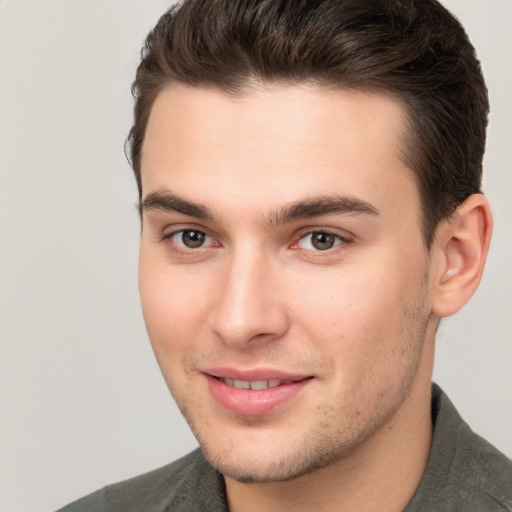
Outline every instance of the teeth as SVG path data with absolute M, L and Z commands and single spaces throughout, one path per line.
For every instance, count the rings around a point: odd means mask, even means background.
M 235 378 L 234 383 L 234 387 L 240 389 L 250 389 L 250 382 L 248 381 L 236 380 Z
M 283 383 L 289 383 L 292 381 L 282 381 L 278 379 L 260 380 L 252 381 L 236 380 L 238 379 L 221 378 L 222 381 L 229 386 L 234 387 L 240 389 L 244 389 L 259 390 L 276 387 Z
M 250 382 L 250 388 L 253 390 L 259 390 L 268 388 L 268 381 L 262 380 L 258 381 L 254 381 Z

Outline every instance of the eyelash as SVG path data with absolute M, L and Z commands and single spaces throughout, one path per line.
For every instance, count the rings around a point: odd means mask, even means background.
M 220 243 L 216 242 L 214 238 L 209 235 L 204 231 L 199 229 L 189 228 L 184 229 L 179 229 L 167 234 L 162 237 L 162 242 L 168 243 L 172 250 L 180 254 L 192 254 L 197 253 L 199 249 L 205 250 L 206 249 L 211 249 L 212 247 L 202 245 L 196 248 L 190 248 L 173 240 L 174 237 L 181 234 L 181 238 L 186 233 L 195 233 L 201 235 L 205 237 L 205 239 L 210 239 L 213 243 L 214 247 L 220 247 Z
M 302 233 L 300 236 L 291 246 L 292 249 L 298 250 L 303 249 L 319 255 L 324 254 L 331 254 L 340 246 L 345 246 L 351 243 L 353 239 L 346 237 L 334 232 L 324 229 L 315 229 Z M 334 240 L 334 246 L 324 249 L 307 249 L 299 247 L 299 244 L 304 241 L 309 237 L 313 237 L 313 235 L 324 235 L 328 237 L 332 237 Z M 312 241 L 309 242 L 312 244 Z
M 291 250 L 305 250 L 319 258 L 324 254 L 331 254 L 337 250 L 340 246 L 344 247 L 352 243 L 353 239 L 325 229 L 312 229 L 301 234 L 289 247 Z M 199 249 L 206 250 L 211 250 L 212 248 L 221 247 L 221 243 L 214 241 L 216 240 L 205 231 L 199 229 L 189 228 L 172 231 L 162 237 L 162 242 L 167 242 L 172 250 L 179 254 L 197 254 Z M 307 238 L 317 234 L 328 236 L 334 238 L 334 245 L 323 250 L 319 249 L 307 249 L 299 247 L 299 244 Z M 209 239 L 213 242 L 206 246 L 202 244 L 196 248 L 190 248 L 179 242 L 173 241 L 173 238 L 180 234 L 183 238 L 184 233 L 195 233 L 205 237 L 206 240 Z

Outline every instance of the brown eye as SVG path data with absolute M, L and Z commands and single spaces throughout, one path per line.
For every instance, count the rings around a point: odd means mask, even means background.
M 210 237 L 203 232 L 196 230 L 183 230 L 173 234 L 172 239 L 176 244 L 189 249 L 196 249 L 204 246 L 206 242 L 210 240 Z
M 330 234 L 326 233 L 318 232 L 320 233 L 313 233 L 311 239 L 311 243 L 314 248 L 318 250 L 327 250 L 331 248 L 335 245 L 336 240 L 334 236 Z
M 320 231 L 312 232 L 304 236 L 300 241 L 298 245 L 299 248 L 317 251 L 325 251 L 331 249 L 336 246 L 344 242 L 344 239 L 338 235 L 331 233 Z

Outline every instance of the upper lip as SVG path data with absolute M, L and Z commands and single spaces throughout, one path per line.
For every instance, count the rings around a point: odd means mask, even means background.
M 311 375 L 285 371 L 277 369 L 265 368 L 243 369 L 228 367 L 217 367 L 213 368 L 205 368 L 202 372 L 213 377 L 245 381 L 257 381 L 275 379 L 280 380 L 299 381 L 311 377 Z

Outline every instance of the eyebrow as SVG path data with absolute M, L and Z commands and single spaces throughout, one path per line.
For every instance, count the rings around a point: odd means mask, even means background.
M 176 212 L 202 220 L 213 221 L 214 217 L 207 207 L 184 199 L 168 191 L 156 191 L 148 194 L 144 200 L 139 205 L 139 210 L 142 215 L 142 211 L 156 210 Z
M 371 204 L 352 196 L 347 196 L 327 195 L 298 201 L 284 207 L 272 214 L 269 218 L 269 222 L 276 225 L 283 224 L 302 219 L 318 217 L 331 214 L 362 214 L 374 216 L 379 216 L 379 211 Z
M 379 211 L 371 204 L 352 196 L 325 195 L 297 201 L 283 207 L 276 211 L 269 214 L 267 220 L 270 225 L 280 225 L 303 219 L 318 217 L 331 214 L 361 214 L 375 216 L 379 216 Z M 149 193 L 139 205 L 140 212 L 151 210 L 157 210 L 175 212 L 201 220 L 210 221 L 215 221 L 215 216 L 206 206 L 184 199 L 166 190 L 160 190 Z

